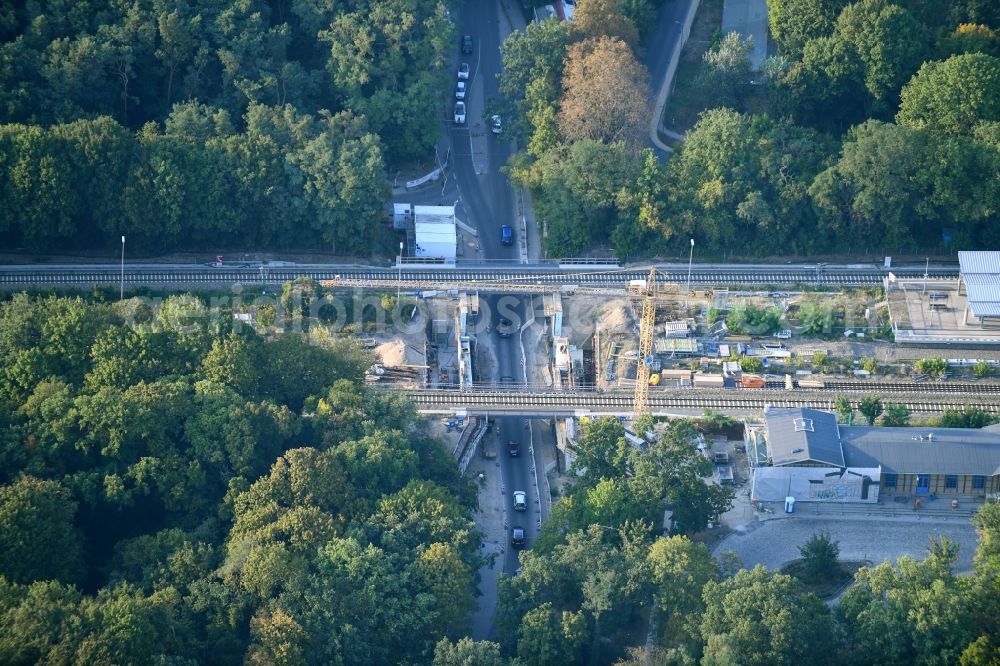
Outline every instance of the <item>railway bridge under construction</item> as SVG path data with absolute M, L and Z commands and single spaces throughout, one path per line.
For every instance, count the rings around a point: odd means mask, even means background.
M 553 391 L 480 389 L 476 390 L 412 390 L 405 393 L 416 405 L 419 412 L 427 414 L 550 416 L 602 416 L 631 417 L 634 407 L 634 395 L 629 392 L 563 392 Z M 856 410 L 861 398 L 873 392 L 836 393 L 831 391 L 791 391 L 767 389 L 755 391 L 668 389 L 648 394 L 648 412 L 654 416 L 684 415 L 709 410 L 742 414 L 762 411 L 766 407 L 803 407 L 833 411 L 837 395 L 844 395 Z M 882 396 L 886 400 L 905 405 L 912 414 L 937 415 L 948 409 L 960 410 L 969 405 L 993 414 L 1000 414 L 1000 400 L 997 395 L 962 393 L 926 393 L 893 393 Z

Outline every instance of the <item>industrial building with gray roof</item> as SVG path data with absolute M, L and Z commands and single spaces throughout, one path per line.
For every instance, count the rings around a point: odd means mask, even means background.
M 756 457 L 753 496 L 771 500 L 782 487 L 802 501 L 876 501 L 880 493 L 921 495 L 940 494 L 985 496 L 1000 493 L 1000 428 L 972 429 L 911 427 L 858 427 L 839 425 L 833 413 L 803 408 L 765 409 L 763 427 L 747 425 L 748 453 L 763 436 L 767 457 Z
M 955 475 L 992 476 L 1000 474 L 1000 433 L 984 429 L 893 427 L 842 427 L 841 436 L 845 461 L 848 466 L 867 467 L 881 466 L 884 473 L 903 474 L 919 474 L 933 472 L 938 474 Z
M 800 466 L 810 464 L 843 467 L 845 463 L 837 422 L 834 414 L 817 410 L 804 408 L 787 408 L 779 409 L 769 408 L 765 414 L 767 433 L 766 438 L 773 466 L 794 465 Z

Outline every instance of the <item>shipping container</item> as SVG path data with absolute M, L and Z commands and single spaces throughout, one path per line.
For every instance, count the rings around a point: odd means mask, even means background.
M 797 380 L 798 387 L 801 388 L 820 389 L 825 388 L 825 381 L 821 379 L 810 378 L 812 379 L 801 379 Z
M 693 378 L 693 383 L 695 387 L 712 388 L 724 388 L 725 384 L 725 378 L 720 374 L 714 374 L 696 373 Z

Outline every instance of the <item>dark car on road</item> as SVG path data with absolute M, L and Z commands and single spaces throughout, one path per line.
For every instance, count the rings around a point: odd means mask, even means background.
M 510 440 L 508 446 L 508 448 L 510 457 L 519 457 L 519 445 L 516 441 Z
M 462 37 L 461 48 L 463 54 L 473 54 L 473 41 L 471 35 L 465 35 Z
M 512 228 L 508 225 L 501 225 L 501 243 L 505 246 L 509 246 L 513 244 L 513 232 Z
M 513 527 L 512 531 L 512 535 L 511 542 L 512 546 L 516 548 L 520 548 L 524 547 L 525 543 L 525 533 L 523 527 Z
M 514 323 L 509 319 L 501 317 L 498 325 L 496 329 L 498 335 L 502 338 L 507 338 L 512 336 L 515 331 Z

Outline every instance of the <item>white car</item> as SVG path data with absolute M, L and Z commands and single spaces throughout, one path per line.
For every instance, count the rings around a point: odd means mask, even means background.
M 492 115 L 491 119 L 491 123 L 492 133 L 497 135 L 501 134 L 502 130 L 502 121 L 500 115 Z
M 455 103 L 454 112 L 454 120 L 455 124 L 461 125 L 465 124 L 466 120 L 466 107 L 464 102 L 459 101 Z
M 458 80 L 465 80 L 469 79 L 470 73 L 470 68 L 468 63 L 462 62 L 458 70 Z
M 526 496 L 526 492 L 522 491 L 516 491 L 513 493 L 514 503 L 514 511 L 526 511 L 527 507 Z
M 455 95 L 456 99 L 460 100 L 464 100 L 466 95 L 466 82 L 459 80 L 457 84 Z

